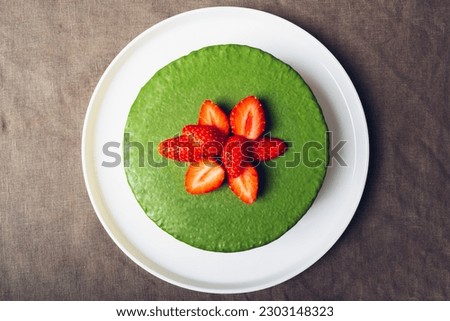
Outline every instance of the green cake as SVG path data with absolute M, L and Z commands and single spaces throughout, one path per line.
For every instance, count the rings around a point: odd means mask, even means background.
M 250 249 L 270 243 L 281 236 L 299 221 L 311 206 L 324 180 L 328 158 L 327 127 L 320 108 L 312 92 L 297 72 L 288 65 L 266 52 L 247 46 L 230 44 L 206 47 L 193 52 L 170 63 L 158 71 L 145 85 L 139 93 L 129 112 L 124 135 L 124 149 L 125 171 L 130 188 L 146 215 L 162 229 L 180 241 L 201 249 L 220 252 L 236 252 Z M 209 194 L 195 195 L 188 194 L 184 187 L 185 172 L 188 164 L 166 159 L 159 155 L 157 149 L 160 142 L 179 133 L 184 125 L 197 123 L 199 108 L 205 99 L 212 99 L 228 114 L 237 102 L 250 94 L 260 98 L 266 117 L 266 133 L 283 139 L 289 146 L 287 152 L 281 157 L 258 165 L 259 187 L 257 200 L 251 205 L 244 204 L 229 190 L 227 183 Z

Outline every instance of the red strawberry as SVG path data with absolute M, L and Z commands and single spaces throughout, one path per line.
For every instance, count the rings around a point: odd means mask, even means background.
M 232 131 L 235 135 L 243 136 L 249 139 L 256 139 L 264 132 L 265 124 L 265 120 L 264 111 L 260 102 L 255 96 L 249 96 L 240 101 L 232 110 L 230 116 L 230 123 Z
M 201 125 L 209 125 L 215 127 L 221 131 L 224 135 L 228 136 L 229 132 L 229 123 L 227 115 L 224 112 L 219 106 L 210 100 L 205 100 L 202 105 L 200 109 L 198 124 Z
M 277 157 L 284 154 L 287 148 L 287 146 L 285 142 L 279 139 L 270 137 L 262 137 L 257 140 L 253 142 L 253 152 L 256 159 L 262 161 L 269 160 Z
M 249 156 L 247 149 L 249 149 L 251 142 L 245 138 L 241 136 L 231 136 L 227 141 L 225 145 L 222 160 L 229 176 L 232 177 L 237 177 L 242 173 L 244 164 L 250 161 Z
M 186 136 L 182 135 L 165 140 L 158 145 L 158 150 L 161 155 L 166 157 L 172 159 L 183 162 L 195 162 L 200 160 L 203 158 L 202 153 L 202 148 L 201 148 L 193 142 L 193 140 Z
M 205 157 L 212 157 L 216 156 L 221 155 L 226 140 L 226 136 L 221 133 L 218 129 L 212 126 L 206 125 L 187 125 L 182 129 L 182 134 L 192 139 L 202 150 Z
M 206 159 L 199 162 L 190 164 L 187 170 L 185 178 L 185 187 L 188 193 L 193 194 L 201 194 L 210 192 L 220 187 L 224 180 L 225 176 L 225 170 L 219 164 L 212 160 L 206 160 Z
M 249 166 L 244 168 L 242 173 L 237 177 L 229 177 L 228 179 L 229 185 L 234 194 L 238 196 L 244 203 L 250 204 L 254 202 L 257 198 L 258 186 L 258 173 L 254 167 Z

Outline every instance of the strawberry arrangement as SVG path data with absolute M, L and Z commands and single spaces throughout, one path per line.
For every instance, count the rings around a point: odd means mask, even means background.
M 251 204 L 256 200 L 258 191 L 258 173 L 255 168 L 255 161 L 266 161 L 277 157 L 285 153 L 287 146 L 285 142 L 280 139 L 263 136 L 266 123 L 264 111 L 260 101 L 254 96 L 250 96 L 243 99 L 234 106 L 228 118 L 224 111 L 216 104 L 210 100 L 205 100 L 200 109 L 198 124 L 185 126 L 182 130 L 181 135 L 161 141 L 157 149 L 162 156 L 178 161 L 190 163 L 187 170 L 185 180 L 185 187 L 187 192 L 193 194 L 204 194 L 215 190 L 221 186 L 227 176 L 229 186 L 233 193 L 246 204 Z

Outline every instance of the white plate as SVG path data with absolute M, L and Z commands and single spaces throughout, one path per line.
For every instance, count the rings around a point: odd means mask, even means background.
M 113 61 L 102 76 L 92 96 L 85 120 L 82 141 L 82 162 L 87 189 L 94 208 L 105 229 L 117 245 L 135 262 L 144 269 L 162 279 L 179 286 L 199 291 L 217 293 L 234 293 L 254 291 L 276 285 L 304 271 L 328 251 L 341 235 L 349 223 L 357 207 L 364 188 L 368 167 L 369 152 L 368 133 L 364 113 L 357 93 L 351 81 L 342 67 L 332 54 L 316 39 L 299 27 L 279 17 L 256 10 L 233 7 L 216 7 L 191 11 L 170 18 L 150 28 L 127 45 Z M 111 162 L 112 158 L 103 154 L 103 145 L 108 142 L 122 142 L 124 128 L 129 110 L 140 89 L 156 71 L 173 60 L 205 46 L 226 43 L 244 44 L 259 48 L 272 54 L 290 65 L 300 73 L 312 89 L 322 108 L 333 139 L 331 146 L 341 140 L 348 141 L 339 152 L 348 166 L 339 166 L 335 161 L 329 167 L 323 187 L 313 205 L 304 217 L 295 226 L 279 239 L 263 247 L 237 253 L 215 253 L 194 248 L 174 239 L 156 226 L 144 213 L 135 199 L 126 181 L 123 164 L 113 168 L 101 166 L 102 162 Z M 120 148 L 109 150 L 122 153 Z

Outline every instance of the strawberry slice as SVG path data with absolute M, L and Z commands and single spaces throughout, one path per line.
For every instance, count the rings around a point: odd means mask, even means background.
M 158 146 L 158 151 L 162 156 L 179 161 L 184 162 L 197 162 L 203 158 L 202 149 L 196 144 L 187 136 L 183 135 L 163 140 Z
M 229 185 L 233 193 L 241 200 L 246 204 L 250 204 L 254 202 L 257 198 L 258 186 L 258 173 L 254 167 L 249 166 L 244 168 L 242 173 L 237 177 L 229 177 L 228 180 Z
M 188 137 L 202 149 L 203 156 L 208 157 L 212 157 L 217 156 L 222 154 L 223 147 L 226 140 L 226 136 L 224 135 L 215 127 L 207 125 L 187 125 L 182 129 L 182 134 Z
M 210 192 L 220 187 L 224 180 L 225 176 L 225 171 L 221 165 L 214 161 L 205 159 L 199 162 L 190 164 L 187 170 L 185 178 L 185 187 L 187 192 L 191 194 L 202 194 Z
M 228 136 L 229 132 L 229 123 L 228 118 L 224 111 L 216 104 L 210 100 L 205 100 L 202 105 L 200 109 L 198 124 L 201 125 L 209 125 L 215 127 L 219 130 L 225 135 Z
M 256 139 L 264 132 L 265 124 L 266 123 L 265 118 L 264 111 L 260 102 L 255 96 L 250 96 L 241 100 L 232 110 L 230 116 L 230 123 L 232 132 L 236 135 L 239 135 L 247 138 L 248 139 Z
M 244 137 L 240 136 L 231 136 L 227 141 L 224 148 L 222 159 L 224 165 L 228 175 L 233 178 L 239 176 L 243 170 L 243 166 L 251 160 L 249 157 L 249 151 L 251 142 Z
M 279 139 L 266 136 L 267 137 L 262 137 L 257 140 L 253 142 L 253 151 L 254 155 L 257 160 L 264 161 L 272 159 L 284 154 L 287 149 L 287 146 L 285 142 Z

